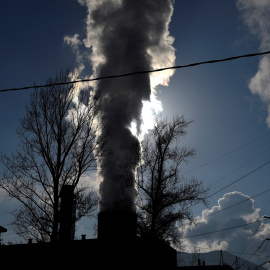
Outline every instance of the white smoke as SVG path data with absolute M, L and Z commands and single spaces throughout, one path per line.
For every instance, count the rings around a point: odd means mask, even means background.
M 259 38 L 260 42 L 260 49 L 264 51 L 265 50 L 270 50 L 270 2 L 267 0 L 237 0 L 237 5 L 238 9 L 242 12 L 244 21 L 248 26 L 253 34 Z M 259 63 L 258 72 L 254 75 L 249 84 L 250 91 L 254 94 L 259 95 L 261 99 L 268 107 L 268 116 L 266 120 L 267 125 L 270 127 L 270 75 L 269 71 L 270 65 L 270 56 L 265 56 L 261 58 Z
M 72 47 L 79 65 L 78 70 L 83 71 L 85 61 L 89 61 L 93 70 L 93 75 L 89 78 L 112 75 L 116 75 L 145 70 L 150 70 L 175 65 L 175 50 L 173 46 L 174 39 L 169 34 L 168 28 L 173 11 L 171 0 L 77 0 L 80 4 L 86 6 L 88 10 L 88 15 L 86 21 L 86 38 L 80 42 L 78 34 L 65 37 L 65 42 Z M 100 164 L 101 169 L 100 180 L 101 211 L 118 209 L 123 210 L 134 210 L 133 204 L 135 195 L 134 178 L 134 173 L 138 162 L 139 140 L 146 131 L 152 126 L 154 114 L 162 111 L 162 103 L 157 99 L 156 86 L 161 85 L 167 86 L 174 70 L 119 78 L 101 80 L 91 84 L 96 94 L 101 95 L 103 102 L 101 120 L 109 131 L 108 142 L 110 154 L 103 158 Z M 80 52 L 84 46 L 84 53 Z M 84 54 L 87 48 L 88 53 Z

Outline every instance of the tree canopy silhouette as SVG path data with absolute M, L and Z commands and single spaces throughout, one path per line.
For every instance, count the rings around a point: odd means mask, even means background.
M 97 207 L 98 199 L 96 192 L 92 189 L 88 181 L 83 181 L 86 172 L 95 169 L 102 149 L 105 143 L 105 138 L 98 136 L 100 126 L 95 122 L 101 103 L 101 98 L 92 98 L 91 89 L 80 91 L 77 84 L 56 84 L 68 82 L 71 76 L 70 71 L 66 70 L 46 81 L 48 86 L 37 89 L 31 94 L 30 103 L 26 107 L 26 115 L 20 119 L 17 131 L 20 142 L 18 150 L 10 156 L 2 153 L 0 159 L 5 167 L 0 180 L 0 188 L 4 189 L 9 197 L 14 198 L 20 202 L 20 206 L 11 213 L 15 219 L 11 224 L 17 234 L 25 238 L 32 238 L 38 241 L 57 241 L 59 237 L 60 198 L 62 187 L 70 184 L 74 189 L 77 210 L 76 221 L 85 216 L 90 216 Z
M 203 187 L 202 182 L 193 178 L 189 180 L 180 175 L 180 165 L 195 155 L 195 150 L 184 147 L 179 147 L 182 139 L 187 133 L 187 128 L 191 122 L 186 121 L 183 117 L 176 116 L 170 123 L 168 120 L 156 117 L 154 128 L 148 133 L 142 143 L 141 152 L 141 161 L 138 167 L 136 184 L 138 189 L 137 205 L 138 207 L 138 234 L 143 237 L 150 237 L 165 240 L 175 247 L 179 247 L 181 243 L 181 235 L 179 226 L 184 224 L 185 220 L 193 221 L 191 206 L 198 203 L 207 203 L 206 199 L 207 189 Z

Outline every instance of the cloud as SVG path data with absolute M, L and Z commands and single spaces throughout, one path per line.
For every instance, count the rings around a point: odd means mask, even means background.
M 221 231 L 224 229 L 240 225 L 257 221 L 260 221 L 260 209 L 254 207 L 254 200 L 248 196 L 240 192 L 234 191 L 235 192 L 225 193 L 223 197 L 219 199 L 217 205 L 209 209 L 202 211 L 202 215 L 197 218 L 196 225 L 187 226 L 184 231 L 183 240 L 183 246 L 186 252 L 198 252 L 199 249 L 202 252 L 206 252 L 214 250 L 225 250 L 239 252 L 241 253 L 246 248 L 245 253 L 254 253 L 264 239 L 270 236 L 270 225 L 265 221 L 258 223 L 229 230 Z M 231 206 L 242 201 L 246 201 L 233 207 Z M 218 232 L 210 234 L 205 234 L 205 233 L 222 230 Z M 260 255 L 268 255 L 266 250 Z M 251 259 L 256 261 L 257 257 L 253 257 Z M 189 237 L 194 235 L 202 235 L 195 237 Z
M 237 6 L 239 10 L 242 14 L 244 22 L 248 26 L 250 30 L 260 41 L 260 49 L 263 51 L 270 50 L 270 19 L 269 21 L 270 13 L 270 5 L 268 0 L 237 0 Z M 259 95 L 262 101 L 267 105 L 268 109 L 268 116 L 266 120 L 267 125 L 270 127 L 270 75 L 269 71 L 270 63 L 270 56 L 265 56 L 261 58 L 259 63 L 258 72 L 254 75 L 249 84 L 250 91 L 254 94 Z

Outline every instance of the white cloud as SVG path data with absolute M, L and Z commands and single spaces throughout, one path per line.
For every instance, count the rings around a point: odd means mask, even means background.
M 249 28 L 253 34 L 257 36 L 260 41 L 260 49 L 264 51 L 270 50 L 270 19 L 269 21 L 270 13 L 270 5 L 269 0 L 237 0 L 237 6 L 243 15 L 243 19 L 245 23 Z M 270 63 L 270 56 L 264 56 L 259 63 L 258 71 L 255 76 L 254 75 L 249 84 L 249 88 L 253 94 L 258 94 L 263 102 L 268 106 L 268 116 L 266 120 L 267 125 L 270 127 L 270 75 L 269 71 Z
M 240 192 L 234 191 L 235 192 L 225 193 L 223 197 L 219 199 L 217 205 L 212 207 L 212 209 L 204 210 L 201 216 L 197 218 L 196 226 L 186 226 L 183 237 L 183 246 L 186 252 L 194 252 L 194 248 L 197 251 L 201 249 L 201 252 L 206 252 L 214 250 L 225 250 L 239 252 L 241 253 L 246 248 L 245 253 L 254 253 L 264 239 L 270 236 L 270 225 L 266 221 L 255 223 L 251 225 L 239 227 L 234 229 L 224 230 L 223 229 L 229 228 L 256 221 L 260 221 L 260 209 L 254 207 L 254 200 L 248 196 Z M 256 263 L 260 263 L 262 259 L 255 256 L 249 259 L 252 260 Z M 266 249 L 259 254 L 263 255 L 268 255 L 269 250 Z M 233 207 L 231 206 L 242 201 L 246 201 Z M 205 233 L 219 231 L 219 232 L 208 234 Z M 201 235 L 196 237 L 189 237 L 194 235 Z M 245 258 L 243 254 L 242 258 Z

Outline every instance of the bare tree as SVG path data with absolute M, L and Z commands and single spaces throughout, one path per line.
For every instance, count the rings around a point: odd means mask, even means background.
M 47 87 L 36 89 L 31 95 L 30 102 L 26 109 L 26 114 L 20 121 L 17 131 L 20 141 L 19 149 L 9 157 L 2 153 L 0 159 L 6 168 L 0 180 L 0 187 L 6 191 L 9 197 L 14 198 L 20 202 L 20 207 L 11 213 L 15 218 L 12 224 L 16 233 L 24 238 L 32 238 L 38 241 L 57 241 L 59 234 L 60 195 L 63 185 L 73 185 L 76 198 L 77 212 L 76 221 L 85 216 L 91 215 L 97 206 L 98 198 L 96 193 L 91 188 L 88 182 L 81 180 L 87 171 L 96 169 L 97 162 L 105 142 L 98 134 L 100 128 L 96 123 L 96 117 L 99 111 L 101 99 L 92 97 L 90 89 L 81 91 L 79 95 L 77 85 L 67 83 L 70 79 L 70 72 L 67 70 L 47 80 Z
M 187 162 L 189 158 L 195 156 L 195 150 L 184 147 L 179 148 L 179 144 L 186 133 L 186 129 L 191 122 L 187 122 L 182 115 L 182 117 L 177 116 L 170 122 L 157 116 L 154 127 L 142 142 L 141 162 L 138 168 L 136 182 L 138 190 L 137 207 L 138 205 L 138 234 L 143 237 L 151 237 L 164 240 L 177 247 L 180 247 L 180 239 L 181 235 L 177 225 L 178 223 L 182 224 L 186 220 L 192 221 L 192 212 L 190 207 L 195 204 L 200 203 L 207 204 L 206 199 L 207 189 L 203 187 L 202 182 L 195 179 L 188 180 L 180 175 L 180 166 L 183 162 Z

